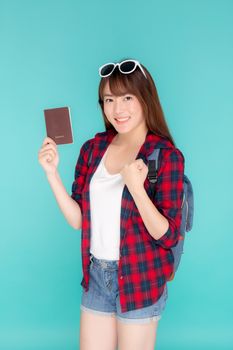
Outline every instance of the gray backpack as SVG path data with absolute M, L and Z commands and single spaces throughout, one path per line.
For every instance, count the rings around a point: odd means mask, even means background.
M 191 230 L 193 225 L 194 204 L 193 191 L 192 185 L 190 181 L 186 175 L 184 175 L 183 184 L 184 182 L 184 191 L 182 204 L 181 209 L 182 207 L 182 215 L 179 238 L 177 244 L 171 248 L 174 258 L 174 270 L 172 275 L 169 280 L 173 279 L 176 272 L 180 263 L 181 257 L 183 253 L 183 249 L 185 236 L 185 233 Z M 148 180 L 149 178 L 151 188 L 150 189 L 153 196 L 154 196 L 154 191 L 155 187 L 154 185 L 157 180 L 157 174 L 159 166 L 159 155 L 160 149 L 158 148 L 153 151 L 153 152 L 148 158 Z

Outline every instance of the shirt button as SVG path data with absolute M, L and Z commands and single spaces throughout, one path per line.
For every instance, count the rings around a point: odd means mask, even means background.
M 123 279 L 123 276 L 120 276 L 120 279 Z

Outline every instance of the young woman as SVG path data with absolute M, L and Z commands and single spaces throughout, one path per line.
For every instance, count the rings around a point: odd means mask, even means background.
M 75 169 L 75 174 L 71 196 L 67 193 L 58 174 L 57 167 L 59 161 L 57 147 L 53 140 L 46 137 L 39 152 L 39 161 L 44 169 L 59 206 L 70 225 L 76 229 L 82 228 L 82 238 L 81 243 L 83 278 L 81 282 L 82 288 L 80 343 L 80 350 L 153 350 L 155 345 L 157 325 L 165 306 L 167 298 L 167 283 L 173 272 L 173 264 L 174 260 L 171 249 L 177 242 L 181 220 L 181 207 L 183 194 L 184 157 L 181 151 L 177 149 L 167 126 L 153 79 L 145 66 L 134 60 L 129 59 L 118 63 L 109 63 L 100 67 L 99 101 L 105 125 L 105 131 L 98 133 L 82 145 Z M 160 148 L 158 177 L 155 187 L 155 195 L 151 196 L 148 174 L 147 158 L 156 148 Z

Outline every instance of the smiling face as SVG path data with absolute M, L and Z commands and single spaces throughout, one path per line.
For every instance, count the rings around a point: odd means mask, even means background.
M 108 120 L 114 127 L 118 133 L 127 133 L 132 131 L 141 130 L 146 130 L 146 124 L 141 105 L 137 97 L 131 93 L 127 93 L 119 96 L 113 95 L 109 88 L 109 83 L 107 82 L 104 88 L 103 93 L 103 106 L 105 115 Z

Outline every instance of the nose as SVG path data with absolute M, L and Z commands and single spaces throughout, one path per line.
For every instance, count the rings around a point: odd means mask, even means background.
M 114 115 L 118 115 L 122 113 L 123 109 L 123 104 L 121 100 L 119 99 L 115 99 L 114 104 L 114 110 L 113 108 L 114 112 Z

